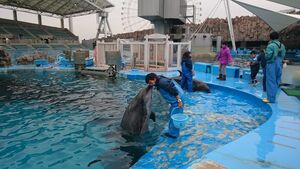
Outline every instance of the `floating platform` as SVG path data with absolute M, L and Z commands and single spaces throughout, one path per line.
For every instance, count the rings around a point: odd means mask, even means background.
M 109 68 L 109 66 L 107 65 L 102 65 L 104 66 L 91 67 L 87 67 L 79 72 L 83 74 L 94 75 L 108 75 L 107 71 Z
M 146 75 L 150 73 L 156 73 L 158 75 L 163 75 L 167 77 L 175 77 L 180 75 L 178 71 L 159 72 L 148 72 L 143 70 L 137 69 L 131 69 L 129 70 L 124 70 L 120 71 L 118 75 L 120 76 L 118 77 L 128 78 L 126 79 L 133 80 L 144 80 Z

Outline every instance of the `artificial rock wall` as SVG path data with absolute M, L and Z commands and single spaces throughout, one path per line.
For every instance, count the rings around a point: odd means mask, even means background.
M 259 18 L 255 16 L 241 16 L 233 18 L 233 26 L 235 37 L 236 42 L 253 42 L 262 41 L 266 42 L 269 41 L 269 35 L 272 31 L 271 27 L 264 22 L 264 21 Z M 197 33 L 211 33 L 217 36 L 222 36 L 222 39 L 226 41 L 230 41 L 230 37 L 229 32 L 227 21 L 226 19 L 214 18 L 209 18 L 203 23 L 202 28 Z M 280 32 L 281 38 L 288 48 L 300 49 L 300 21 L 290 26 L 284 30 Z M 112 41 L 118 39 L 118 38 L 123 39 L 143 40 L 145 35 L 154 34 L 154 29 L 147 29 L 149 30 L 144 30 L 114 35 L 113 37 L 109 37 L 105 39 L 101 39 L 107 41 Z M 201 25 L 198 24 L 189 24 L 191 32 Z

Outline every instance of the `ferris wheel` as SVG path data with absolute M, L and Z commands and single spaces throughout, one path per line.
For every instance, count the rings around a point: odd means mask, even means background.
M 123 30 L 126 32 L 131 32 L 135 31 L 140 30 L 150 29 L 154 27 L 152 23 L 149 21 L 145 19 L 138 17 L 138 0 L 122 0 L 122 4 L 121 17 Z M 201 0 L 187 0 L 187 6 L 188 4 L 187 11 L 187 16 L 192 16 L 194 11 L 194 19 L 188 19 L 187 22 L 189 22 L 200 23 L 202 15 L 201 2 Z

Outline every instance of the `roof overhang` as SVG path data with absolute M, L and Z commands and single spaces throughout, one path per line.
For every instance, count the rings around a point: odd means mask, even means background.
M 0 0 L 0 4 L 2 8 L 11 9 L 26 12 L 33 13 L 37 13 L 43 15 L 52 16 L 57 15 L 55 16 L 66 17 L 76 16 L 94 13 L 98 11 L 104 11 L 105 8 L 113 7 L 115 6 L 106 0 Z
M 288 6 L 300 9 L 300 4 L 299 0 L 267 0 L 269 1 L 277 3 Z
M 233 0 L 233 1 L 254 14 L 266 22 L 272 29 L 276 31 L 280 31 L 292 24 L 295 23 L 300 20 L 300 17 L 295 15 L 290 15 L 273 11 L 255 6 L 245 3 L 235 0 Z

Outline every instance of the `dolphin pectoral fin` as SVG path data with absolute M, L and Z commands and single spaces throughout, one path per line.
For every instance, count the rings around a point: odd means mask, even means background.
M 154 120 L 152 121 L 155 122 L 156 121 L 156 117 L 154 112 L 151 112 L 150 117 L 150 119 Z

